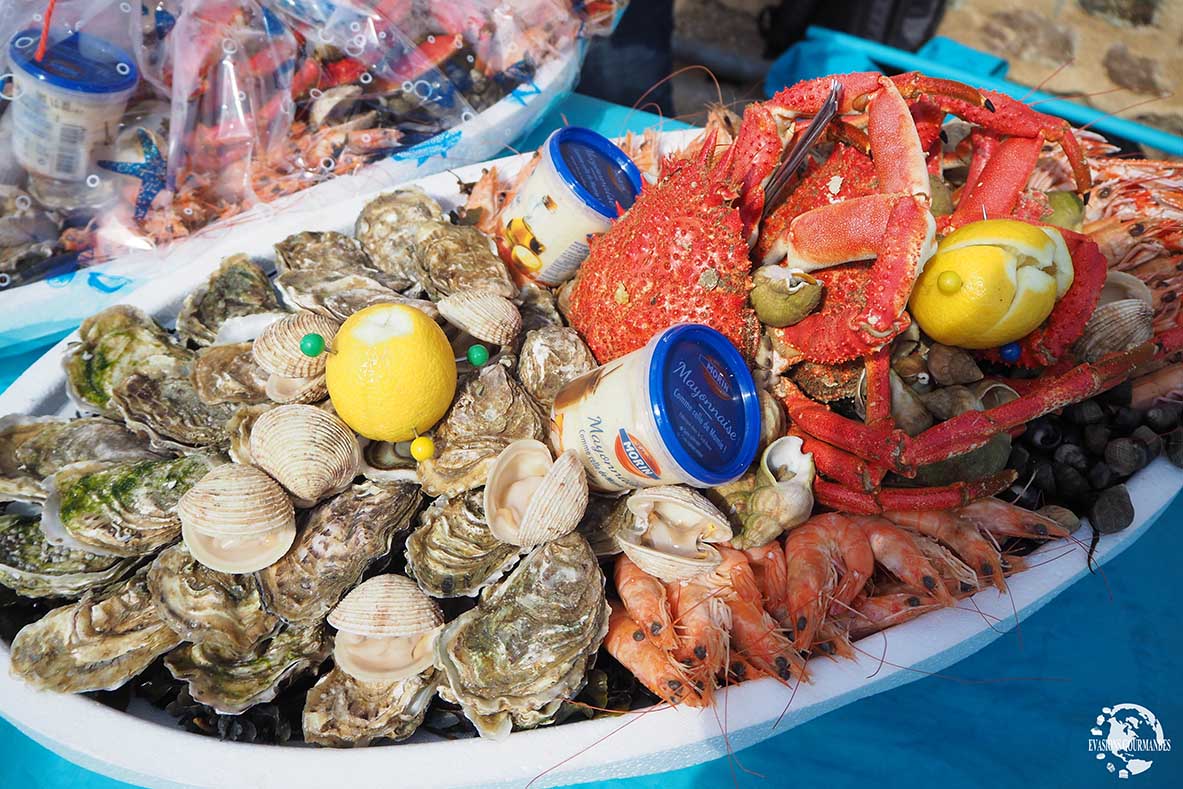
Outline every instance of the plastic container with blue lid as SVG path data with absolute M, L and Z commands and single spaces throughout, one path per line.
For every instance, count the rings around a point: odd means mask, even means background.
M 588 253 L 588 236 L 607 230 L 620 211 L 628 209 L 640 193 L 642 182 L 640 171 L 620 148 L 597 132 L 579 127 L 564 127 L 552 133 L 540 150 L 540 161 L 503 213 L 504 225 L 499 244 L 503 255 L 520 279 L 535 281 L 548 286 L 556 286 L 572 277 Z
M 20 164 L 33 175 L 63 181 L 82 181 L 89 172 L 92 152 L 97 145 L 112 142 L 117 134 L 126 104 L 138 82 L 138 71 L 131 55 L 108 41 L 82 32 L 76 32 L 51 44 L 40 62 L 35 58 L 40 32 L 29 28 L 18 33 L 9 41 L 8 52 L 14 86 L 13 112 L 14 116 L 13 135 L 14 151 Z
M 754 460 L 760 438 L 760 409 L 756 385 L 742 355 L 726 337 L 712 328 L 697 324 L 678 324 L 655 335 L 646 346 L 571 381 L 557 394 L 552 409 L 551 440 L 557 451 L 574 449 L 584 462 L 590 486 L 605 493 L 659 485 L 682 484 L 705 489 L 740 478 Z

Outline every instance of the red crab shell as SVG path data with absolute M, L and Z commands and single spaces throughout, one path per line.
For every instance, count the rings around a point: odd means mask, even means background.
M 591 239 L 589 256 L 583 263 L 570 293 L 568 316 L 601 364 L 643 347 L 654 334 L 678 322 L 693 322 L 711 326 L 727 336 L 748 359 L 754 355 L 759 339 L 759 324 L 748 302 L 751 264 L 740 215 L 729 198 L 734 198 L 714 176 L 708 165 L 697 159 L 677 162 L 656 186 L 646 186 L 632 207 L 613 226 L 609 232 Z

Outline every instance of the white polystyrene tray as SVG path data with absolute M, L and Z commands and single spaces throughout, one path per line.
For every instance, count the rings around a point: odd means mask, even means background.
M 1009 578 L 1009 598 L 990 588 L 961 603 L 962 610 L 936 611 L 890 630 L 892 666 L 865 655 L 854 661 L 811 660 L 812 682 L 793 692 L 770 678 L 749 682 L 720 693 L 715 710 L 669 709 L 515 733 L 502 743 L 479 740 L 417 742 L 351 751 L 229 743 L 181 731 L 164 715 L 144 706 L 132 714 L 117 712 L 87 698 L 36 691 L 0 669 L 0 714 L 38 742 L 83 767 L 132 783 L 158 787 L 264 787 L 278 789 L 333 786 L 346 774 L 354 785 L 387 786 L 395 775 L 400 786 L 524 785 L 537 777 L 536 787 L 665 771 L 720 757 L 801 724 L 828 711 L 935 672 L 986 646 L 1024 619 L 1088 573 L 1081 547 L 1060 541 L 1044 546 L 1028 559 L 1039 566 Z M 356 216 L 375 189 L 311 209 L 284 211 L 265 224 L 236 228 L 194 245 L 191 263 L 125 300 L 170 323 L 185 296 L 214 270 L 223 256 L 238 252 L 270 258 L 271 245 L 301 230 L 351 230 Z M 1183 485 L 1183 472 L 1160 458 L 1128 483 L 1137 513 L 1134 524 L 1123 532 L 1101 538 L 1095 560 L 1104 564 L 1130 545 L 1157 519 Z M 71 336 L 30 367 L 0 399 L 0 414 L 15 412 L 45 414 L 74 413 L 66 397 L 59 360 Z M 478 178 L 483 164 L 420 179 L 417 183 L 449 209 L 460 201 L 457 183 Z M 666 148 L 683 144 L 694 132 L 679 132 L 662 138 Z M 860 643 L 866 652 L 878 655 L 882 636 L 874 635 Z M 508 172 L 520 165 L 522 156 L 497 161 Z M 0 644 L 0 663 L 7 664 L 7 649 Z M 1088 528 L 1075 535 L 1087 542 Z

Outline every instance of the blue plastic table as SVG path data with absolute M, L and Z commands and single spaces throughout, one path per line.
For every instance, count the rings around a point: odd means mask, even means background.
M 1183 500 L 1177 499 L 1146 535 L 1103 569 L 1110 588 L 1098 577 L 1081 581 L 1021 625 L 1021 640 L 1013 631 L 973 656 L 932 677 L 854 703 L 737 754 L 735 762 L 722 759 L 662 775 L 588 785 L 603 789 L 643 789 L 739 785 L 744 787 L 821 785 L 828 789 L 907 786 L 997 789 L 1010 786 L 1053 787 L 1118 786 L 1118 782 L 1087 750 L 1088 731 L 1102 707 L 1128 701 L 1140 704 L 1157 714 L 1167 737 L 1179 737 L 1179 752 L 1160 754 L 1150 770 L 1126 782 L 1137 787 L 1183 787 L 1183 710 L 1180 612 L 1183 608 L 1183 587 L 1176 577 L 1183 559 Z M 48 752 L 0 720 L 0 788 L 126 789 L 127 785 L 86 771 Z M 520 148 L 536 147 L 548 131 L 565 121 L 615 135 L 646 128 L 656 117 L 576 95 L 559 107 Z M 0 390 L 33 358 L 0 360 Z M 1002 676 L 1065 678 L 1061 681 L 988 682 Z M 397 776 L 395 767 L 391 781 L 415 786 L 414 777 Z

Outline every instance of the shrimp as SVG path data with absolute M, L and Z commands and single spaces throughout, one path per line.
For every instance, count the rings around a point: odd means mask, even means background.
M 827 513 L 813 518 L 790 532 L 784 546 L 788 580 L 787 597 L 789 613 L 789 625 L 796 632 L 792 642 L 799 651 L 809 649 L 818 630 L 832 601 L 839 611 L 851 602 L 860 592 L 874 569 L 874 556 L 867 537 L 848 517 L 837 513 Z
M 917 548 L 929 559 L 940 574 L 951 594 L 958 596 L 978 591 L 980 587 L 978 577 L 974 570 L 950 551 L 935 540 L 922 534 L 914 533 L 912 538 Z
M 980 529 L 996 538 L 1014 537 L 1041 540 L 1061 539 L 1069 536 L 1069 531 L 1057 522 L 1039 514 L 995 498 L 983 498 L 955 510 L 957 516 L 972 523 Z
M 915 591 L 932 595 L 946 605 L 955 605 L 955 599 L 944 586 L 940 573 L 915 543 L 911 534 L 881 517 L 852 517 L 867 537 L 876 561 Z
M 664 651 L 671 652 L 677 647 L 677 639 L 674 631 L 664 585 L 660 580 L 644 572 L 622 553 L 617 559 L 615 567 L 615 582 L 617 591 L 631 618 L 643 626 L 648 639 Z
M 673 616 L 679 644 L 672 654 L 675 659 L 695 671 L 707 688 L 725 666 L 729 646 L 730 612 L 727 606 L 709 586 L 691 581 L 673 581 L 666 584 L 667 595 Z
M 942 608 L 943 604 L 934 597 L 909 593 L 893 593 L 858 598 L 848 619 L 850 636 L 854 641 L 914 618 L 924 613 Z
M 764 602 L 764 608 L 779 622 L 785 622 L 788 618 L 787 595 L 787 568 L 785 555 L 780 543 L 775 540 L 759 548 L 750 548 L 745 550 L 750 565 L 754 573 L 757 585 Z
M 706 702 L 695 689 L 685 673 L 669 655 L 647 639 L 643 628 L 630 617 L 622 604 L 612 600 L 608 632 L 603 643 L 608 652 L 652 692 L 660 698 L 674 705 L 683 703 L 695 707 L 705 706 Z
M 959 518 L 954 512 L 939 510 L 924 511 L 903 511 L 884 513 L 884 517 L 896 524 L 933 538 L 947 546 L 982 577 L 986 578 L 1003 593 L 1007 592 L 1001 555 L 997 547 L 982 535 L 977 526 Z

